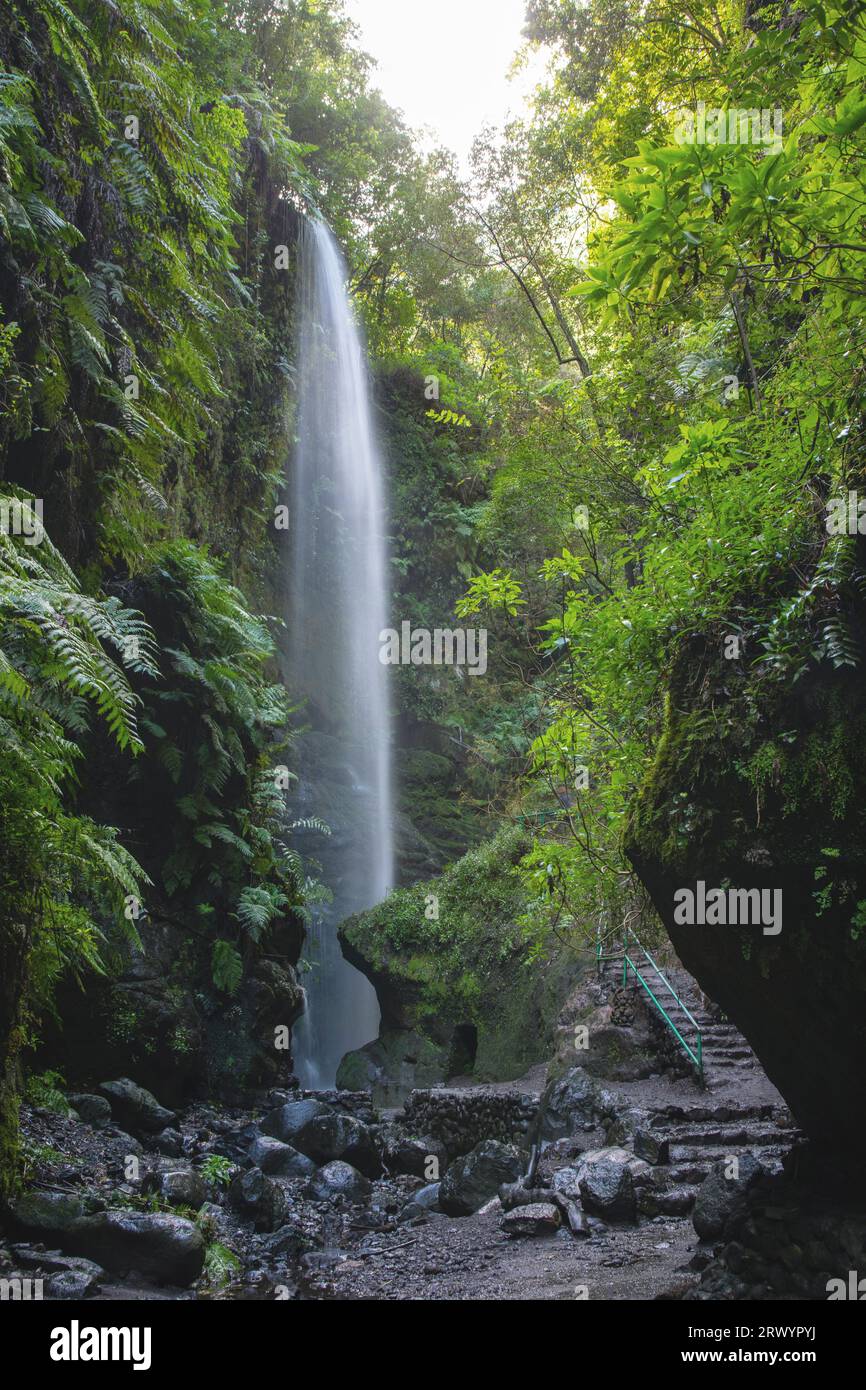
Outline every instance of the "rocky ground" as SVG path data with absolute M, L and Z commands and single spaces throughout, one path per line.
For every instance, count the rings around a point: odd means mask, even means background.
M 70 1114 L 24 1107 L 25 1190 L 4 1212 L 0 1276 L 41 1279 L 44 1297 L 81 1299 L 546 1300 L 770 1297 L 787 1272 L 811 1264 L 813 1278 L 788 1281 L 787 1297 L 811 1297 L 839 1261 L 839 1223 L 803 1231 L 800 1209 L 781 1227 L 772 1188 L 798 1135 L 784 1106 L 745 1044 L 722 1019 L 702 1016 L 707 1046 L 707 1089 L 677 1068 L 602 1083 L 583 1066 L 561 1069 L 549 1084 L 541 1067 L 517 1082 L 477 1088 L 462 1078 L 448 1087 L 414 1093 L 399 1111 L 375 1112 L 367 1092 L 308 1093 L 293 1087 L 257 1094 L 246 1109 L 195 1104 L 179 1112 L 165 1109 L 154 1096 L 124 1077 L 69 1096 Z M 843 1243 L 846 1269 L 862 1232 L 848 1220 Z M 746 1247 L 730 1239 L 746 1224 Z

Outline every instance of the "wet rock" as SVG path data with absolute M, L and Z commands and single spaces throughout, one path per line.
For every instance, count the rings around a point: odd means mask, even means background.
M 26 1245 L 15 1245 L 11 1252 L 17 1269 L 38 1271 L 43 1278 L 48 1275 L 45 1290 L 48 1297 L 59 1299 L 84 1299 L 99 1291 L 100 1281 L 105 1278 L 105 1271 L 101 1266 L 85 1258 L 62 1254 L 59 1250 L 48 1250 Z
M 579 1190 L 583 1207 L 587 1212 L 594 1213 L 612 1221 L 634 1222 L 636 1218 L 636 1203 L 634 1182 L 629 1162 L 632 1157 L 627 1151 L 616 1148 L 596 1151 L 583 1157 L 580 1168 Z
M 549 1203 L 534 1203 L 516 1207 L 502 1216 L 501 1227 L 507 1236 L 531 1236 L 556 1234 L 561 1224 L 561 1215 L 557 1207 Z
M 184 1286 L 194 1281 L 201 1273 L 204 1261 L 205 1246 L 202 1234 L 191 1221 L 173 1214 L 154 1214 L 123 1210 L 112 1210 L 87 1217 L 73 1234 L 71 1248 L 111 1270 L 123 1273 L 134 1271 L 160 1282 Z
M 310 1182 L 310 1189 L 318 1201 L 340 1196 L 353 1203 L 359 1203 L 368 1198 L 371 1192 L 371 1185 L 367 1178 L 351 1165 L 343 1161 L 336 1160 L 325 1165 Z
M 641 1190 L 638 1195 L 638 1208 L 641 1213 L 648 1216 L 678 1216 L 688 1214 L 692 1209 L 695 1198 L 694 1188 L 682 1186 L 658 1191 L 647 1189 Z
M 725 1175 L 730 1169 L 730 1160 L 722 1160 L 716 1164 L 707 1176 L 698 1191 L 692 1215 L 693 1224 L 696 1232 L 701 1239 L 714 1240 L 724 1235 L 748 1210 L 749 1203 L 748 1196 L 750 1189 L 767 1173 L 760 1162 L 751 1155 L 745 1154 L 738 1157 L 738 1177 L 729 1177 Z
M 499 1185 L 518 1181 L 523 1166 L 520 1153 L 516 1146 L 504 1144 L 494 1140 L 487 1140 L 478 1145 L 468 1153 L 454 1162 L 440 1184 L 439 1202 L 441 1209 L 449 1215 L 460 1216 L 472 1214 L 498 1193 Z
M 428 1185 L 415 1192 L 410 1200 L 403 1208 L 398 1217 L 398 1223 L 403 1224 L 424 1218 L 432 1211 L 439 1211 L 439 1200 L 441 1184 L 437 1182 Z
M 309 1252 L 302 1256 L 300 1262 L 303 1269 L 310 1273 L 326 1271 L 332 1269 L 348 1260 L 347 1252 L 337 1249 L 326 1249 L 321 1251 Z
M 323 1102 L 311 1099 L 289 1102 L 279 1106 L 267 1115 L 260 1127 L 261 1133 L 295 1147 L 296 1136 L 303 1131 L 304 1127 L 320 1115 L 327 1115 L 331 1113 L 331 1108 Z
M 252 1168 L 236 1175 L 229 1188 L 229 1201 L 232 1207 L 242 1215 L 252 1220 L 257 1231 L 273 1231 L 280 1221 L 285 1209 L 285 1199 L 282 1189 L 274 1179 L 265 1175 L 260 1168 Z
M 393 1173 L 406 1174 L 425 1179 L 444 1173 L 448 1160 L 447 1150 L 441 1141 L 431 1136 L 416 1138 L 398 1134 L 389 1134 L 386 1139 L 383 1156 L 386 1168 Z
M 112 1113 L 109 1101 L 103 1096 L 87 1093 L 69 1093 L 67 1099 L 82 1121 L 96 1128 L 101 1128 L 110 1122 Z
M 99 1093 L 109 1101 L 114 1119 L 121 1125 L 139 1133 L 160 1133 L 176 1119 L 176 1114 L 162 1106 L 151 1093 L 128 1078 L 121 1078 L 117 1080 L 100 1083 Z
M 158 1177 L 157 1190 L 164 1200 L 174 1206 L 187 1206 L 198 1210 L 207 1199 L 207 1188 L 204 1179 L 191 1169 L 175 1169 L 161 1173 Z
M 348 1114 L 338 1111 L 322 1102 L 310 1100 L 287 1104 L 268 1116 L 262 1127 L 263 1133 L 290 1145 L 311 1159 L 318 1165 L 340 1160 L 350 1164 L 369 1177 L 377 1177 L 381 1171 L 381 1162 L 372 1132 L 365 1124 Z
M 435 1085 L 444 1081 L 448 1070 L 449 1048 L 412 1030 L 383 1028 L 377 1038 L 344 1056 L 337 1071 L 337 1086 L 351 1090 L 371 1090 L 379 1105 L 400 1103 L 411 1090 Z
M 109 1156 L 118 1167 L 124 1168 L 129 1157 L 142 1157 L 144 1153 L 143 1145 L 132 1136 L 118 1129 L 113 1134 L 108 1149 Z
M 311 1240 L 301 1227 L 287 1223 L 265 1238 L 264 1243 L 265 1248 L 270 1254 L 275 1256 L 279 1255 L 293 1259 L 298 1257 L 309 1249 Z
M 552 1179 L 552 1189 L 573 1201 L 577 1201 L 580 1195 L 578 1170 L 574 1167 L 563 1167 L 554 1173 Z
M 566 1207 L 566 1219 L 569 1230 L 574 1237 L 579 1239 L 588 1238 L 593 1234 L 593 1227 L 602 1224 L 587 1216 L 574 1201 L 568 1201 Z
M 11 1229 L 28 1235 L 59 1242 L 62 1247 L 68 1248 L 67 1242 L 90 1216 L 105 1205 L 101 1200 L 53 1192 L 37 1192 L 33 1191 L 12 1199 L 7 1203 L 5 1214 Z
M 49 1298 L 60 1300 L 80 1300 L 88 1298 L 99 1291 L 99 1277 L 84 1268 L 71 1268 L 52 1275 L 46 1284 L 46 1293 Z M 89 1261 L 82 1260 L 81 1265 L 99 1269 Z
M 151 1146 L 160 1154 L 171 1157 L 181 1157 L 184 1151 L 183 1144 L 183 1135 L 179 1130 L 169 1127 L 155 1135 L 151 1142 Z
M 609 1117 L 610 1111 L 606 1097 L 598 1083 L 582 1068 L 573 1068 L 560 1079 L 549 1084 L 543 1095 L 540 1110 L 538 1133 L 541 1141 L 551 1141 L 595 1129 Z
M 648 1126 L 638 1125 L 634 1130 L 632 1137 L 632 1148 L 637 1156 L 652 1165 L 667 1164 L 669 1153 L 669 1142 L 668 1138 Z
M 253 1164 L 269 1175 L 300 1178 L 312 1176 L 316 1171 L 316 1164 L 308 1157 L 289 1145 L 269 1136 L 260 1135 L 253 1142 L 249 1151 L 249 1157 Z

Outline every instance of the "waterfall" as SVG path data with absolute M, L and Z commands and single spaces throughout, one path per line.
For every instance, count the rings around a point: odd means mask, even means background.
M 309 730 L 299 738 L 299 816 L 321 816 L 331 827 L 333 836 L 302 835 L 301 851 L 321 864 L 321 878 L 335 896 L 309 926 L 304 955 L 312 967 L 303 977 L 309 1005 L 294 1034 L 295 1063 L 302 1083 L 311 1088 L 332 1086 L 343 1054 L 377 1037 L 380 1010 L 370 982 L 343 959 L 335 931 L 341 918 L 380 902 L 392 884 L 392 819 L 387 674 L 379 659 L 379 633 L 386 625 L 386 557 L 381 459 L 373 426 L 366 356 L 347 292 L 347 269 L 329 228 L 317 219 L 302 224 L 298 254 L 297 346 L 298 376 L 297 444 L 292 479 L 288 655 L 293 686 L 305 700 Z

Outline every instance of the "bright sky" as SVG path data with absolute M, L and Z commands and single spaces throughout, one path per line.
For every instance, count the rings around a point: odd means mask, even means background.
M 390 104 L 403 111 L 410 127 L 431 127 L 440 142 L 456 153 L 465 171 L 473 138 L 484 124 L 501 125 L 508 114 L 519 114 L 542 71 L 544 60 L 540 56 L 510 82 L 507 73 L 520 46 L 525 0 L 346 0 L 347 11 L 362 31 L 362 46 L 377 62 L 374 81 Z

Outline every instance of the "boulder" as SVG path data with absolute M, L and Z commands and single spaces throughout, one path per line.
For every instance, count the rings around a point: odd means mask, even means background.
M 570 1201 L 577 1201 L 580 1195 L 579 1182 L 579 1173 L 577 1168 L 568 1166 L 557 1170 L 552 1176 L 552 1188 Z
M 78 1230 L 88 1217 L 104 1207 L 102 1200 L 57 1192 L 45 1192 L 31 1191 L 9 1200 L 4 1213 L 11 1230 L 44 1240 L 56 1241 L 64 1248 L 68 1248 L 68 1241 Z
M 301 1227 L 288 1223 L 281 1226 L 270 1235 L 263 1239 L 264 1246 L 271 1255 L 282 1255 L 291 1258 L 297 1258 L 308 1251 L 312 1242 L 310 1237 Z
M 417 1191 L 403 1208 L 398 1217 L 398 1223 L 403 1224 L 426 1217 L 430 1212 L 439 1210 L 439 1199 L 441 1183 L 437 1182 L 426 1186 Z
M 579 1186 L 581 1201 L 584 1209 L 611 1221 L 635 1222 L 636 1216 L 635 1185 L 631 1166 L 635 1160 L 625 1149 L 610 1148 L 595 1151 L 582 1156 L 579 1172 Z
M 180 1157 L 183 1153 L 183 1136 L 180 1131 L 168 1126 L 151 1140 L 151 1146 L 160 1154 L 171 1157 Z
M 377 1177 L 381 1171 L 381 1161 L 372 1133 L 368 1127 L 354 1117 L 318 1101 L 301 1101 L 284 1105 L 270 1115 L 262 1125 L 263 1133 L 289 1144 L 319 1165 L 341 1160 L 357 1168 L 368 1177 Z
M 391 1173 L 406 1174 L 421 1178 L 428 1179 L 436 1173 L 443 1174 L 447 1166 L 448 1158 L 446 1147 L 441 1141 L 430 1136 L 416 1138 L 396 1132 L 388 1135 L 384 1149 L 383 1158 L 385 1166 Z M 430 1159 L 435 1160 L 435 1167 L 431 1173 Z
M 121 1078 L 117 1080 L 100 1083 L 99 1093 L 109 1101 L 114 1119 L 122 1126 L 139 1133 L 160 1133 L 176 1119 L 176 1114 L 162 1106 L 151 1093 L 128 1078 Z
M 263 1134 L 294 1146 L 296 1137 L 310 1121 L 318 1116 L 332 1113 L 331 1107 L 323 1102 L 312 1099 L 284 1103 L 268 1114 L 259 1126 Z
M 260 1135 L 253 1142 L 249 1150 L 249 1157 L 253 1164 L 261 1169 L 264 1173 L 275 1176 L 304 1178 L 312 1176 L 316 1171 L 316 1164 L 308 1157 L 289 1145 L 269 1136 Z
M 520 1152 L 516 1147 L 493 1140 L 486 1140 L 453 1163 L 440 1184 L 439 1205 L 446 1214 L 454 1216 L 469 1215 L 479 1210 L 488 1201 L 497 1195 L 500 1184 L 516 1182 L 523 1168 Z
M 207 1186 L 202 1176 L 191 1169 L 173 1169 L 161 1173 L 158 1178 L 157 1189 L 161 1197 L 172 1206 L 186 1206 L 198 1210 L 204 1203 L 207 1197 Z
M 121 1273 L 133 1271 L 162 1283 L 186 1286 L 201 1274 L 204 1263 L 205 1245 L 202 1234 L 192 1222 L 177 1215 L 161 1213 L 154 1214 L 125 1210 L 111 1210 L 87 1217 L 75 1232 L 70 1247 L 110 1270 Z
M 112 1113 L 110 1103 L 104 1096 L 87 1093 L 69 1093 L 66 1098 L 82 1121 L 96 1128 L 101 1128 L 110 1122 Z
M 505 1213 L 501 1221 L 501 1228 L 507 1236 L 531 1236 L 556 1234 L 561 1224 L 561 1213 L 555 1205 L 548 1203 L 534 1203 L 518 1206 Z
M 363 1202 L 371 1194 L 371 1185 L 367 1178 L 350 1164 L 342 1161 L 333 1161 L 323 1166 L 310 1183 L 310 1190 L 317 1200 L 328 1200 L 335 1197 L 343 1197 L 353 1203 Z
M 609 1100 L 596 1081 L 581 1067 L 571 1069 L 558 1080 L 551 1082 L 546 1088 L 541 1102 L 538 1126 L 538 1136 L 543 1141 L 553 1141 L 597 1128 L 610 1118 L 611 1110 Z
M 646 1125 L 640 1125 L 635 1128 L 632 1138 L 632 1145 L 635 1155 L 652 1165 L 668 1164 L 669 1154 L 669 1141 L 667 1137 Z
M 371 1090 L 377 1103 L 384 1106 L 398 1104 L 414 1089 L 442 1084 L 448 1073 L 449 1046 L 438 1043 L 416 1031 L 397 1028 L 391 1029 L 384 1027 L 377 1038 L 344 1056 L 337 1072 L 337 1086 L 344 1090 Z
M 98 1291 L 100 1282 L 105 1276 L 105 1270 L 94 1262 L 81 1257 L 66 1255 L 56 1250 L 46 1250 L 26 1245 L 14 1245 L 11 1251 L 16 1270 L 38 1271 L 42 1278 L 47 1277 L 45 1290 L 49 1298 L 64 1299 L 85 1299 Z
M 243 1216 L 252 1220 L 257 1231 L 273 1231 L 280 1221 L 285 1209 L 285 1199 L 282 1189 L 272 1177 L 267 1176 L 258 1168 L 252 1168 L 244 1172 L 237 1174 L 230 1185 L 228 1198 L 231 1206 Z
M 738 1158 L 738 1177 L 725 1176 L 731 1164 L 729 1159 L 716 1163 L 699 1188 L 692 1213 L 692 1220 L 696 1232 L 702 1240 L 715 1240 L 726 1234 L 748 1211 L 750 1189 L 767 1173 L 760 1162 L 751 1155 L 745 1154 Z

